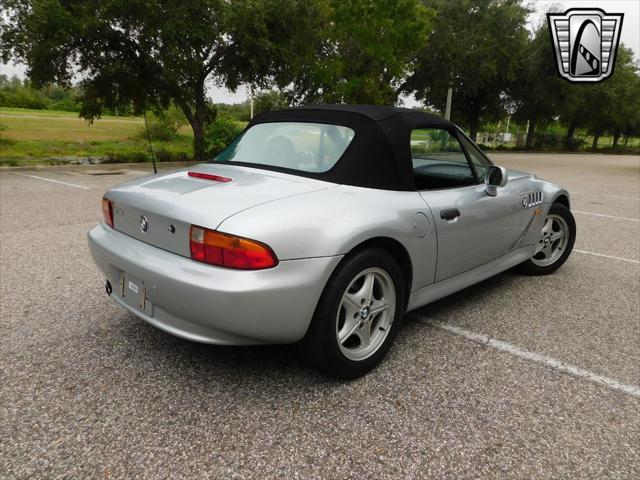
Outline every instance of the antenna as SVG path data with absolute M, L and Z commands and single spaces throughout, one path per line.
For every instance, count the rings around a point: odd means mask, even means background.
M 146 112 L 146 107 L 143 111 L 143 113 L 145 124 L 148 141 L 150 151 L 152 159 L 153 169 L 153 173 L 158 174 L 156 164 L 155 157 L 150 136 Z

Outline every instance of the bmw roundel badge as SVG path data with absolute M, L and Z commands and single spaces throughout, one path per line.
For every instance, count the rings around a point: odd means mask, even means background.
M 149 223 L 146 217 L 144 215 L 140 217 L 140 228 L 142 232 L 147 232 L 149 225 Z

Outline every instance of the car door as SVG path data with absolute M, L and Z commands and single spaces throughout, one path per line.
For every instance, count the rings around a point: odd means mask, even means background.
M 522 219 L 521 212 L 522 208 L 520 194 L 508 183 L 503 187 L 498 188 L 498 194 L 494 197 L 485 194 L 484 169 L 491 163 L 479 151 L 471 150 L 474 145 L 455 130 L 430 128 L 413 130 L 411 147 L 417 186 L 421 196 L 431 209 L 436 229 L 438 249 L 435 282 L 440 281 L 470 270 L 503 256 L 513 248 L 520 233 Z

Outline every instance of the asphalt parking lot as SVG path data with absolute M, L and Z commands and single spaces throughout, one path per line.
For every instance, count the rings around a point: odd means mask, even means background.
M 103 279 L 87 252 L 86 233 L 101 218 L 99 199 L 108 187 L 142 173 L 123 166 L 119 175 L 92 167 L 0 172 L 0 307 L 1 319 L 0 478 L 507 478 L 640 478 L 640 157 L 586 155 L 498 154 L 492 156 L 499 165 L 533 172 L 570 189 L 578 230 L 575 251 L 564 266 L 551 277 L 524 277 L 510 271 L 408 315 L 392 351 L 382 365 L 366 377 L 352 382 L 330 381 L 301 364 L 287 347 L 224 348 L 190 343 L 160 332 L 115 305 L 104 293 Z

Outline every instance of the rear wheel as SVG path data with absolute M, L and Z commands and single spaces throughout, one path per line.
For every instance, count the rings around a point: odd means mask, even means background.
M 372 249 L 359 252 L 346 258 L 328 282 L 318 305 L 308 332 L 301 343 L 303 353 L 312 364 L 328 375 L 340 378 L 356 378 L 368 372 L 382 360 L 388 351 L 396 335 L 404 309 L 405 289 L 401 270 L 393 258 L 383 250 Z
M 556 203 L 552 205 L 541 229 L 540 236 L 534 256 L 519 267 L 522 272 L 529 275 L 546 275 L 552 273 L 563 265 L 572 251 L 575 240 L 576 230 L 575 220 L 569 208 L 561 204 Z

